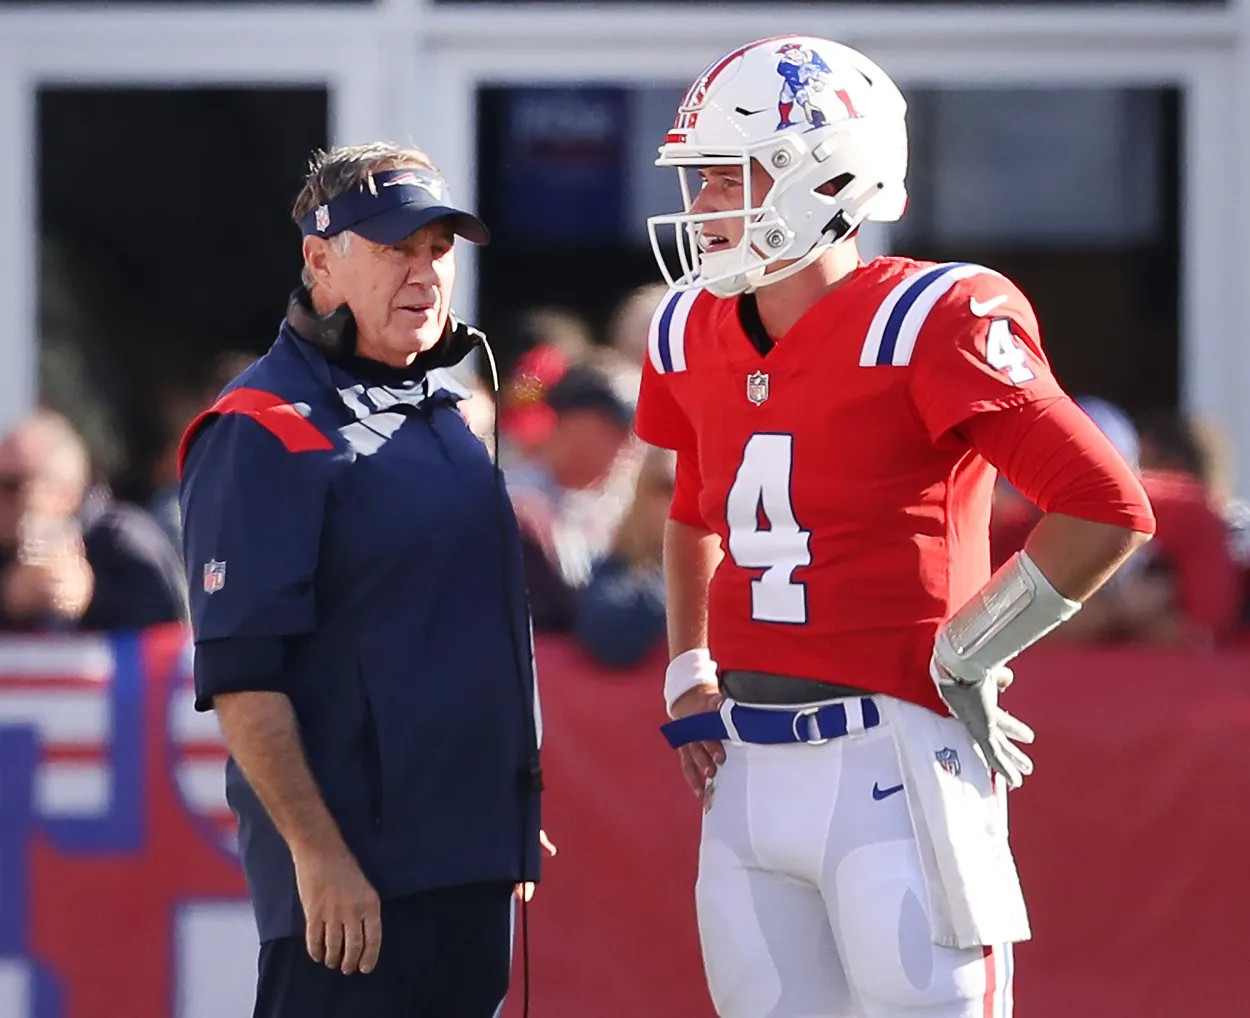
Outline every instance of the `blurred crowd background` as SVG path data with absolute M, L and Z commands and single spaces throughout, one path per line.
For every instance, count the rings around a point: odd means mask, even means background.
M 298 234 L 287 213 L 310 151 L 346 138 L 345 87 L 95 81 L 29 81 L 33 237 L 34 321 L 7 342 L 34 350 L 26 410 L 9 406 L 0 482 L 0 545 L 10 569 L 0 587 L 3 626 L 31 630 L 143 624 L 175 616 L 176 448 L 184 428 L 234 374 L 268 347 L 299 268 Z M 1240 443 L 1223 405 L 1194 405 L 1182 253 L 1191 249 L 1192 98 L 1181 83 L 1141 84 L 1142 68 L 1105 83 L 1085 84 L 1075 56 L 1072 82 L 1050 71 L 1032 87 L 908 80 L 907 65 L 890 68 L 909 92 L 912 208 L 901 224 L 866 236 L 868 251 L 983 262 L 1013 276 L 1034 302 L 1058 376 L 1143 474 L 1159 513 L 1159 535 L 1088 612 L 1051 639 L 1082 642 L 1145 641 L 1208 649 L 1246 632 L 1250 528 L 1235 476 Z M 509 486 L 529 540 L 528 568 L 538 628 L 575 634 L 601 663 L 631 665 L 656 644 L 664 630 L 659 538 L 674 464 L 631 438 L 630 427 L 649 316 L 662 294 L 645 233 L 645 215 L 679 206 L 675 178 L 649 165 L 685 83 L 702 65 L 697 53 L 670 65 L 667 80 L 572 80 L 558 63 L 548 84 L 539 66 L 500 84 L 502 53 L 481 54 L 467 112 L 455 131 L 427 109 L 463 106 L 456 87 L 427 70 L 418 106 L 433 126 L 398 132 L 429 150 L 494 231 L 492 245 L 463 255 L 460 306 L 491 335 L 503 373 L 497 398 L 478 364 L 460 373 L 475 395 L 464 405 L 484 437 L 497 413 Z M 305 24 L 329 9 L 395 17 L 395 11 L 457 12 L 461 32 L 525 13 L 572 17 L 566 5 L 376 2 L 197 6 L 209 25 L 261 10 Z M 998 559 L 1022 544 L 1034 512 L 1005 486 L 997 498 L 993 540 Z M 803 16 L 813 31 L 835 35 L 840 15 L 865 6 L 811 3 L 778 10 L 777 32 Z M 0 5 L 17 34 L 62 5 Z M 1146 15 L 1205 17 L 1224 4 L 1157 4 Z M 678 6 L 655 3 L 598 10 L 653 19 Z M 521 43 L 508 54 L 514 65 L 541 61 L 541 43 Z M 177 3 L 145 6 L 178 34 Z M 108 32 L 108 12 L 139 9 L 95 3 L 98 30 Z M 450 163 L 440 157 L 439 140 L 455 136 Z M 1141 25 L 1142 13 L 1122 11 L 1123 26 Z

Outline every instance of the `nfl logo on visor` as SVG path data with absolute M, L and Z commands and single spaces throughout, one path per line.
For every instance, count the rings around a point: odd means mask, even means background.
M 211 594 L 225 588 L 226 561 L 211 560 L 204 565 L 202 585 L 205 592 Z
M 769 375 L 758 371 L 747 376 L 747 382 L 746 394 L 749 401 L 756 406 L 762 405 L 769 397 Z

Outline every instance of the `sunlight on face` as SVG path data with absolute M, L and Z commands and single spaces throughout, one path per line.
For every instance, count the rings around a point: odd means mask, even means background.
M 393 245 L 381 245 L 354 234 L 343 252 L 329 245 L 325 257 L 325 276 L 320 281 L 333 305 L 347 303 L 357 323 L 357 354 L 395 366 L 406 366 L 421 352 L 433 346 L 442 335 L 447 322 L 455 276 L 454 233 L 445 221 L 435 221 Z
M 743 176 L 741 168 L 734 166 L 725 167 L 715 166 L 698 170 L 701 186 L 691 205 L 691 211 L 697 213 L 724 212 L 744 209 Z M 699 243 L 706 254 L 732 248 L 742 240 L 744 224 L 740 218 L 730 217 L 702 225 Z M 762 205 L 774 181 L 763 167 L 753 161 L 751 165 L 752 174 L 750 206 L 757 207 Z

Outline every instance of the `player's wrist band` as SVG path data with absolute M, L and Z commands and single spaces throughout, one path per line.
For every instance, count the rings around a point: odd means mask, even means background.
M 665 673 L 664 692 L 667 713 L 671 719 L 673 704 L 685 693 L 701 685 L 717 686 L 717 667 L 707 648 L 695 648 L 678 655 L 670 661 Z
M 1021 550 L 1001 567 L 969 602 L 939 628 L 935 644 L 934 661 L 952 677 L 967 682 L 978 682 L 994 669 L 1011 659 L 1080 610 L 1081 604 L 1060 594 L 1027 554 Z

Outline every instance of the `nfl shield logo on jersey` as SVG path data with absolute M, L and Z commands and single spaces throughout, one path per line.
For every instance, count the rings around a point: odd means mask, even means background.
M 941 768 L 953 776 L 959 776 L 961 773 L 961 765 L 957 751 L 948 747 L 935 752 L 935 759 Z
M 759 406 L 769 398 L 769 374 L 757 371 L 747 376 L 746 396 L 753 405 Z
M 225 581 L 226 561 L 209 560 L 204 566 L 203 573 L 203 590 L 210 594 L 218 591 L 224 588 Z

